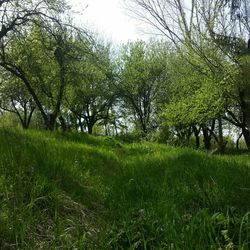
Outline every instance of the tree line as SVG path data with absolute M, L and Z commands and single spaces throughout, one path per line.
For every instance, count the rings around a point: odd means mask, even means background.
M 249 18 L 250 5 L 245 1 L 198 0 L 194 1 L 170 0 L 126 0 L 127 5 L 136 17 L 144 21 L 152 33 L 159 35 L 160 39 L 155 40 L 130 42 L 116 49 L 109 43 L 87 30 L 72 24 L 68 11 L 69 7 L 65 1 L 33 1 L 4 0 L 0 2 L 1 19 L 0 42 L 0 63 L 1 71 L 0 94 L 1 121 L 11 114 L 15 115 L 24 129 L 33 126 L 53 131 L 59 129 L 64 131 L 73 130 L 91 133 L 102 133 L 113 135 L 134 133 L 139 138 L 155 138 L 162 142 L 178 141 L 181 145 L 188 145 L 194 138 L 196 149 L 200 147 L 202 138 L 204 149 L 211 150 L 213 140 L 222 153 L 225 149 L 227 142 L 225 135 L 230 130 L 237 131 L 239 138 L 243 137 L 247 147 L 250 152 L 250 69 Z

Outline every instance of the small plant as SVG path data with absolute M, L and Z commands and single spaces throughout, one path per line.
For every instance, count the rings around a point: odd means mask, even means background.
M 165 244 L 164 240 L 166 237 L 163 223 L 158 220 L 158 219 L 153 217 L 151 213 L 148 212 L 144 209 L 138 209 L 140 210 L 131 211 L 128 217 L 123 220 L 121 220 L 117 223 L 113 224 L 106 232 L 107 236 L 107 249 L 109 248 L 114 249 L 118 248 L 123 249 L 148 249 L 159 248 Z

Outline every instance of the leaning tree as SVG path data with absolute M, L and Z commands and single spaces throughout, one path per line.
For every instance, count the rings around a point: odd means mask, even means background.
M 195 0 L 190 1 L 176 0 L 125 0 L 133 13 L 139 18 L 153 28 L 152 32 L 162 35 L 172 41 L 175 45 L 178 52 L 182 54 L 184 60 L 188 60 L 193 53 L 205 63 L 213 75 L 217 75 L 220 80 L 221 72 L 228 84 L 233 84 L 235 87 L 233 92 L 223 92 L 226 102 L 224 111 L 221 115 L 226 119 L 241 128 L 248 148 L 250 150 L 250 101 L 249 64 L 249 57 L 245 48 L 250 31 L 249 26 L 249 20 L 250 2 L 245 0 Z M 225 68 L 225 61 L 238 66 L 238 72 L 230 70 L 231 66 Z M 216 53 L 207 54 L 207 48 Z M 220 60 L 222 54 L 225 60 Z M 192 60 L 188 63 L 194 64 Z M 219 58 L 215 57 L 219 54 Z

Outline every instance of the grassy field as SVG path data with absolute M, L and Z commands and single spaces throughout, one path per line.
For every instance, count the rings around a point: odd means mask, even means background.
M 31 131 L 6 130 L 1 128 L 0 133 L 0 249 L 185 249 L 250 249 L 250 160 L 248 155 L 222 156 L 211 155 L 189 149 L 180 149 L 152 143 L 124 144 L 107 137 L 95 137 L 75 133 L 67 134 Z

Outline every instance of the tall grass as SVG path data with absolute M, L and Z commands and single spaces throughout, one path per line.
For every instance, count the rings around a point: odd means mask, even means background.
M 67 134 L 32 131 L 6 130 L 0 129 L 0 249 L 250 249 L 250 161 L 247 155 L 227 156 L 215 156 L 187 149 L 173 148 L 158 144 L 144 143 L 127 145 L 119 143 L 111 138 L 101 137 L 94 137 L 76 133 Z

